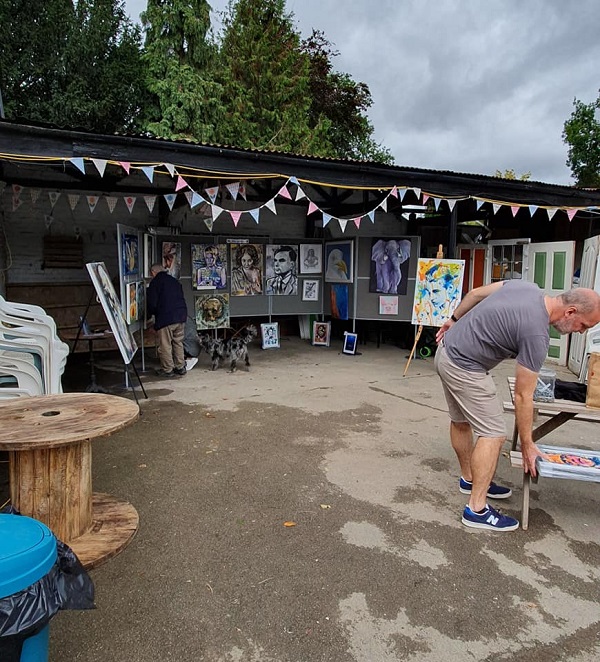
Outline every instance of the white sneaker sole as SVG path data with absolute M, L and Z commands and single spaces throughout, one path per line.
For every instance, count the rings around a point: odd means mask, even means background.
M 495 527 L 490 525 L 486 523 L 481 523 L 475 522 L 468 520 L 463 517 L 462 522 L 466 527 L 490 530 L 501 532 L 513 531 L 519 528 L 519 521 L 514 525 L 509 526 L 505 527 Z
M 501 495 L 496 495 L 488 493 L 487 494 L 487 498 L 492 499 L 499 500 L 506 499 L 512 496 L 512 490 L 508 490 L 510 491 L 505 494 Z M 471 490 L 467 490 L 461 487 L 459 487 L 459 491 L 464 494 L 470 495 L 471 494 Z

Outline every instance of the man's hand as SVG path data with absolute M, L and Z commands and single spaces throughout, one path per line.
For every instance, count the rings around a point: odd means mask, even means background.
M 446 331 L 453 326 L 454 322 L 453 320 L 449 319 L 439 328 L 439 329 L 436 334 L 436 338 L 435 339 L 438 345 L 441 341 Z
M 539 457 L 545 458 L 545 454 L 541 452 L 535 444 L 531 443 L 529 444 L 522 445 L 521 449 L 523 464 L 523 469 L 525 473 L 529 473 L 534 479 L 537 475 L 536 460 Z

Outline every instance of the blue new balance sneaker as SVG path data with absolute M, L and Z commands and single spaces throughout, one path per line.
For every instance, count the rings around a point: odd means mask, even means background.
M 491 499 L 504 499 L 509 498 L 512 494 L 512 489 L 498 485 L 493 482 L 491 482 L 487 492 L 487 497 Z M 472 488 L 472 482 L 466 480 L 461 476 L 459 483 L 460 492 L 464 494 L 471 494 Z
M 518 520 L 508 516 L 504 515 L 499 511 L 486 504 L 486 509 L 480 514 L 473 511 L 467 506 L 465 507 L 462 518 L 462 523 L 468 527 L 486 529 L 500 531 L 511 531 L 516 530 L 519 526 Z

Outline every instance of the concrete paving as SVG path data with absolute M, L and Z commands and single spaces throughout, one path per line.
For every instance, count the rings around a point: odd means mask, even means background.
M 140 512 L 140 530 L 127 549 L 91 573 L 96 589 L 96 611 L 60 613 L 51 623 L 51 661 L 212 662 L 431 662 L 507 660 L 592 662 L 600 658 L 598 635 L 600 619 L 600 492 L 595 485 L 573 481 L 543 479 L 533 488 L 530 530 L 502 534 L 466 529 L 459 520 L 466 498 L 458 490 L 458 466 L 448 440 L 448 414 L 432 359 L 414 361 L 403 378 L 408 351 L 391 345 L 359 345 L 360 356 L 342 355 L 339 339 L 328 348 L 313 347 L 297 338 L 282 339 L 280 350 L 251 349 L 252 368 L 231 374 L 223 368 L 211 373 L 206 355 L 185 377 L 169 380 L 144 376 L 149 399 L 141 402 L 142 417 L 136 424 L 109 438 L 94 441 L 94 489 L 128 499 Z M 559 445 L 595 446 L 599 429 L 592 423 L 571 422 L 548 437 Z M 510 466 L 505 449 L 496 478 L 514 489 L 513 497 L 502 504 L 509 514 L 519 516 L 521 474 Z M 503 399 L 509 398 L 505 379 L 515 368 L 508 362 L 494 372 Z M 512 416 L 506 415 L 507 429 L 512 429 Z M 100 382 L 111 373 L 99 370 Z

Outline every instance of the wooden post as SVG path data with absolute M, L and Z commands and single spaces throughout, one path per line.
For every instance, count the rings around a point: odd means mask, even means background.
M 423 330 L 423 325 L 419 323 L 417 330 L 414 343 L 408 358 L 403 374 L 403 376 L 406 376 L 409 366 L 414 355 L 416 350 L 417 345 Z M 438 244 L 438 250 L 436 255 L 436 259 L 443 259 L 443 244 Z

